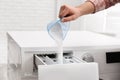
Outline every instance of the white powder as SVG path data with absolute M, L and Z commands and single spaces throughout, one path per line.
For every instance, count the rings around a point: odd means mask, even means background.
M 57 60 L 59 64 L 63 64 L 63 45 L 62 42 L 59 46 L 58 44 L 58 49 L 57 56 Z
M 53 25 L 56 27 L 52 27 L 49 33 L 50 33 L 50 34 L 55 41 L 57 45 L 57 58 L 58 64 L 62 64 L 63 62 L 63 32 L 60 25 L 59 24 L 55 24 L 57 25 Z

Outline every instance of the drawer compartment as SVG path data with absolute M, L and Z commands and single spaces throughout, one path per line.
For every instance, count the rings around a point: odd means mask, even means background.
M 49 65 L 58 64 L 57 59 L 57 55 L 55 54 L 38 54 L 34 55 L 34 64 L 37 68 L 38 65 Z M 77 63 L 84 63 L 86 62 L 82 60 L 72 55 L 73 54 L 64 53 L 63 56 L 63 64 Z
M 77 58 L 71 54 L 64 54 L 63 57 L 63 64 L 59 64 L 57 63 L 57 59 L 56 54 L 38 54 L 34 55 L 35 57 L 35 62 L 34 60 L 36 68 L 38 72 L 38 80 L 99 80 L 98 67 L 97 63 L 88 63 L 78 58 Z

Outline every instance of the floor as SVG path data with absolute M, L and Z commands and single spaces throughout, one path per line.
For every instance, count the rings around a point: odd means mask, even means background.
M 0 80 L 8 80 L 7 77 L 7 65 L 3 64 L 1 64 L 0 67 Z
M 12 69 L 7 67 L 7 65 L 5 64 L 0 64 L 0 80 L 37 80 L 39 79 L 35 76 L 30 77 L 32 76 L 27 76 L 21 79 L 20 76 L 20 69 L 14 68 L 12 66 Z M 9 73 L 9 74 L 8 75 L 8 73 Z

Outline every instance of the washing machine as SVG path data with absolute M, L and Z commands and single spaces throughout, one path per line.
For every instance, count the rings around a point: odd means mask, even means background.
M 9 80 L 58 80 L 99 80 L 100 77 L 105 79 L 105 75 L 104 77 L 103 74 L 110 73 L 119 73 L 118 63 L 116 64 L 110 64 L 106 62 L 106 53 L 113 52 L 119 52 L 120 46 L 120 40 L 113 37 L 93 32 L 87 31 L 69 31 L 64 41 L 63 42 L 63 62 L 62 64 L 58 62 L 58 49 L 59 49 L 55 41 L 50 37 L 46 31 L 9 31 L 11 32 L 7 32 L 8 42 L 8 74 Z

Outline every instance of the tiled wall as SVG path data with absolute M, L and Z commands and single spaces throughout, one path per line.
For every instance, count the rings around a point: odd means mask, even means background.
M 118 4 L 112 7 L 107 9 L 108 10 L 101 11 L 91 15 L 85 16 L 85 30 L 87 30 L 99 32 L 110 33 L 114 33 L 118 35 L 120 34 L 120 9 L 119 11 L 120 7 L 120 4 Z
M 84 20 L 85 26 L 85 30 L 93 31 L 98 32 L 103 32 L 104 30 L 106 18 L 105 16 L 106 12 L 105 11 L 102 11 L 98 12 L 94 14 L 90 14 L 86 16 L 85 17 L 85 22 Z
M 56 0 L 0 0 L 0 31 L 7 30 L 46 30 L 46 24 L 50 21 L 54 19 L 55 19 L 55 4 Z
M 115 5 L 117 6 L 111 7 L 108 11 L 107 9 L 106 23 L 106 32 L 109 32 L 114 33 L 118 36 L 119 36 L 120 39 L 120 4 Z

